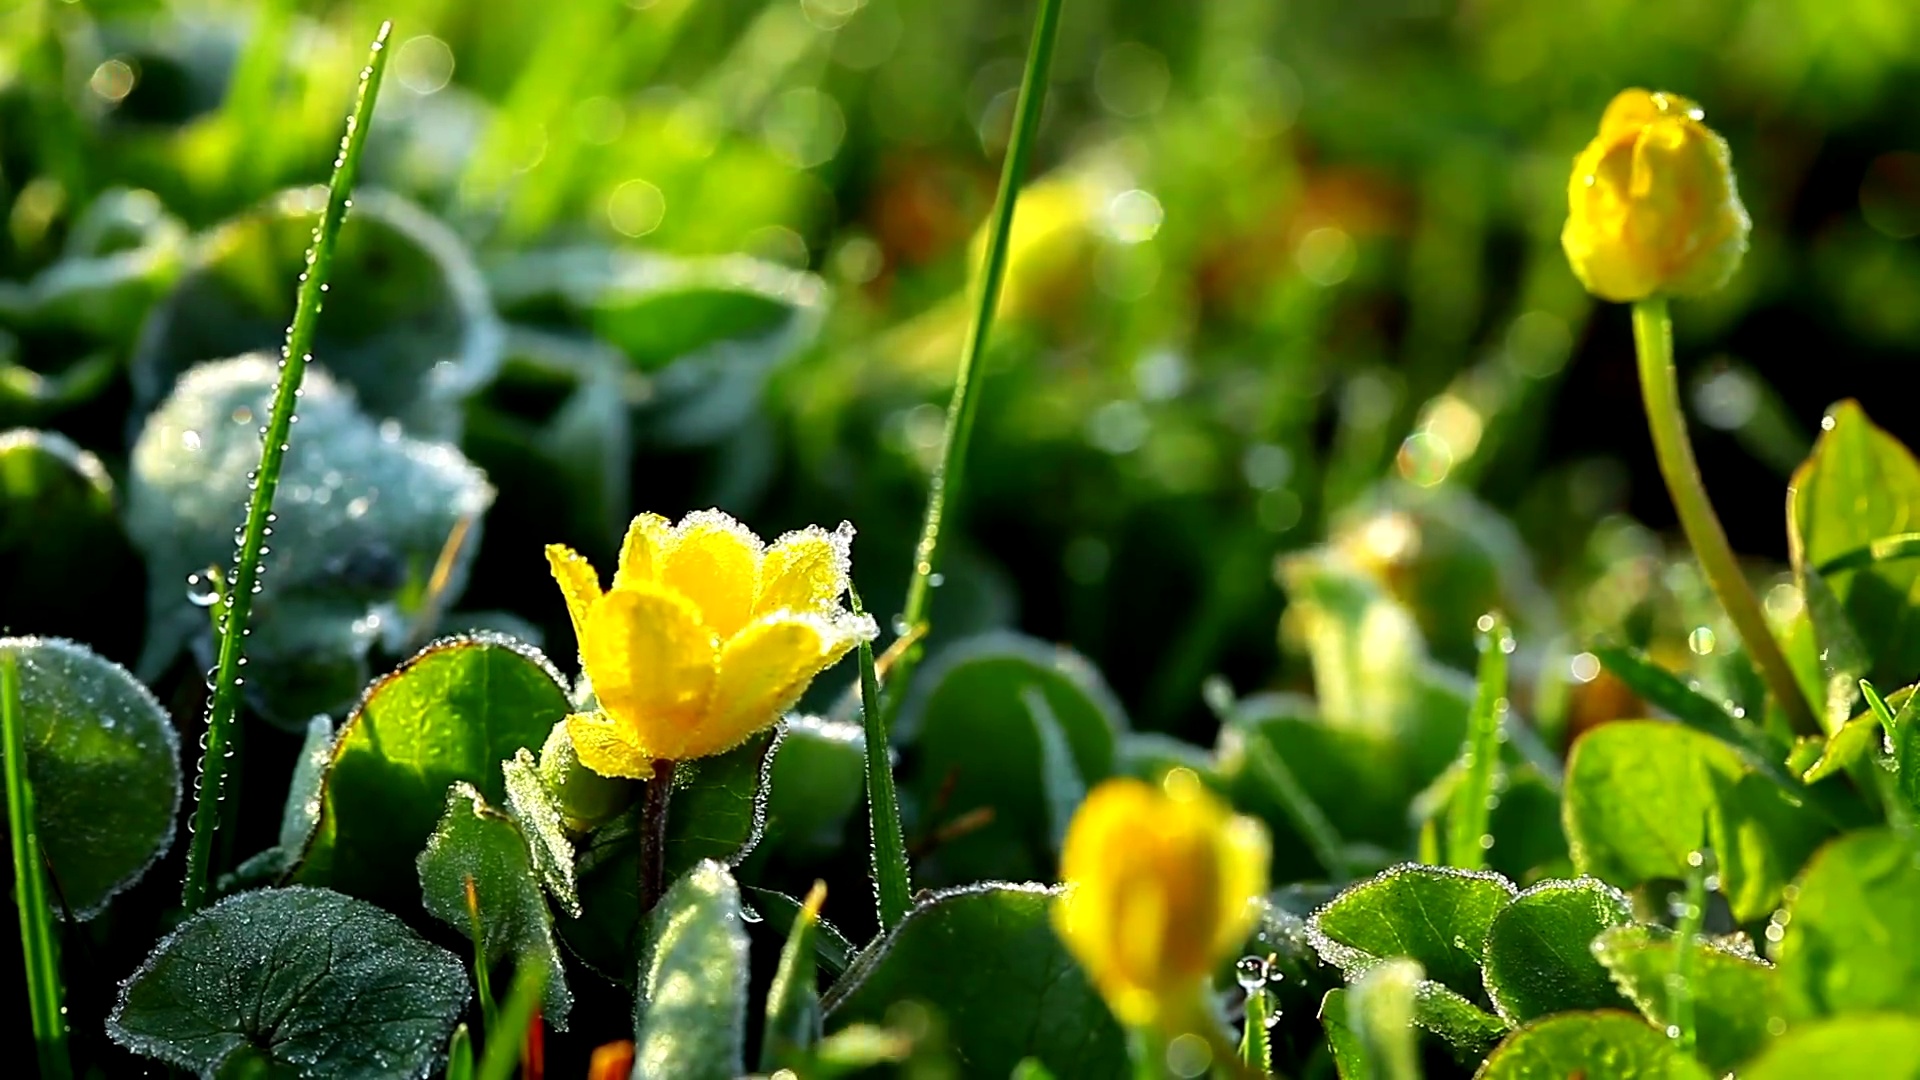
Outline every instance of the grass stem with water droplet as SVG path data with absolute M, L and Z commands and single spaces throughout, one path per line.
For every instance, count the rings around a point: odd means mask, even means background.
M 911 871 L 902 828 L 890 758 L 886 709 L 880 693 L 877 670 L 870 643 L 864 640 L 858 643 L 859 695 L 863 724 L 869 809 L 871 862 L 882 932 L 893 929 L 905 916 L 911 904 Z M 855 614 L 865 613 L 858 593 L 849 585 L 850 606 Z
M 1779 645 L 1770 630 L 1760 604 L 1741 568 L 1706 492 L 1688 436 L 1673 357 L 1672 324 L 1667 300 L 1660 295 L 1633 303 L 1633 325 L 1643 399 L 1659 466 L 1685 535 L 1719 603 L 1733 623 L 1769 691 L 1796 734 L 1817 735 L 1822 731 Z
M 72 1075 L 68 1053 L 57 940 L 43 872 L 34 798 L 27 772 L 26 745 L 16 655 L 0 651 L 0 735 L 4 736 L 4 767 L 8 820 L 32 1033 L 41 1077 L 62 1080 Z
M 1695 1044 L 1694 997 L 1692 985 L 1694 943 L 1699 937 L 1705 914 L 1710 855 L 1702 850 L 1689 856 L 1690 868 L 1686 883 L 1685 906 L 1676 925 L 1674 965 L 1667 979 L 1668 1013 L 1671 1020 L 1669 1033 L 1683 1052 L 1691 1052 Z
M 328 196 L 298 289 L 295 312 L 288 331 L 280 377 L 275 392 L 234 567 L 217 610 L 223 612 L 214 687 L 208 705 L 206 738 L 196 782 L 188 863 L 182 889 L 182 905 L 189 913 L 203 907 L 208 897 L 213 836 L 219 825 L 219 808 L 226 777 L 226 752 L 241 696 L 239 673 L 242 647 L 260 572 L 267 526 L 285 454 L 298 393 L 310 355 L 325 288 L 330 275 L 337 238 L 346 213 L 386 62 L 386 44 L 392 24 L 383 23 L 373 44 L 333 170 Z
M 947 412 L 940 460 L 933 474 L 900 622 L 901 633 L 909 633 L 927 621 L 933 577 L 938 570 L 941 533 L 960 483 L 979 398 L 980 373 L 1005 274 L 1014 211 L 1041 122 L 1051 64 L 1063 0 L 1041 0 L 1016 106 L 1013 126 L 991 217 L 984 260 L 974 284 L 974 307 Z M 889 708 L 896 707 L 899 692 L 906 686 L 920 651 L 914 648 L 899 658 L 893 681 L 897 689 L 889 699 Z
M 1481 871 L 1485 866 L 1491 804 L 1494 797 L 1494 782 L 1499 763 L 1501 725 L 1507 706 L 1508 660 L 1513 638 L 1503 618 L 1495 613 L 1480 618 L 1481 651 L 1477 675 L 1477 690 L 1470 714 L 1466 741 L 1460 756 L 1461 773 L 1448 814 L 1446 853 L 1450 867 Z

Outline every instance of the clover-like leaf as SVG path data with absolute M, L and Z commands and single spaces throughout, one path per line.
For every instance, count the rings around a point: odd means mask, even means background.
M 1477 1076 L 1482 1080 L 1558 1080 L 1577 1075 L 1632 1077 L 1641 1080 L 1712 1080 L 1709 1073 L 1668 1037 L 1629 1013 L 1612 1011 L 1562 1013 L 1547 1017 L 1515 1032 L 1495 1050 Z
M 1571 880 L 1548 879 L 1522 892 L 1494 916 L 1488 932 L 1484 969 L 1485 989 L 1500 1015 L 1516 1025 L 1555 1012 L 1625 1007 L 1627 1003 L 1616 990 L 1607 970 L 1595 956 L 1594 941 L 1605 930 L 1631 921 L 1632 902 L 1617 890 L 1591 877 Z
M 1342 969 L 1350 979 L 1384 959 L 1403 957 L 1420 962 L 1428 977 L 1467 997 L 1483 995 L 1481 968 L 1490 929 L 1497 914 L 1512 902 L 1517 892 L 1511 882 L 1496 874 L 1404 863 L 1349 888 L 1313 914 L 1310 925 L 1314 946 L 1324 959 Z
M 181 794 L 178 736 L 167 714 L 153 695 L 124 669 L 74 642 L 49 638 L 0 638 L 0 651 L 16 661 L 28 778 L 33 789 L 40 847 L 58 891 L 74 917 L 87 920 L 100 912 L 114 895 L 137 881 L 170 845 Z
M 1758 1052 L 1772 1036 L 1774 1027 L 1784 1028 L 1776 969 L 1747 949 L 1709 939 L 1694 939 L 1684 991 L 1689 998 L 1696 1039 L 1694 1056 L 1721 1076 Z M 1607 968 L 1617 986 L 1652 1023 L 1663 1028 L 1676 1021 L 1674 988 L 1669 981 L 1677 969 L 1677 942 L 1673 934 L 1661 928 L 1634 925 L 1608 929 L 1595 942 L 1595 957 Z
M 398 918 L 366 902 L 324 889 L 294 887 L 245 892 L 199 912 L 168 936 L 124 984 L 106 1029 L 114 1040 L 134 1052 L 209 1076 L 231 1061 L 263 1058 L 272 1075 L 324 1080 L 369 1076 L 425 1078 L 471 996 L 462 963 L 446 950 L 421 939 Z
M 1920 870 L 1908 841 L 1887 829 L 1852 833 L 1827 845 L 1809 863 L 1786 910 L 1784 933 L 1775 950 L 1783 1011 L 1789 1020 L 1876 1010 L 1920 1012 L 1913 987 L 1920 986 L 1920 937 L 1913 932 L 1920 923 Z

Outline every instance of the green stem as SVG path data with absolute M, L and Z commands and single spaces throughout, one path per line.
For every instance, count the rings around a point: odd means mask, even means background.
M 345 216 L 386 61 L 386 45 L 392 23 L 383 23 L 374 41 L 332 175 L 327 203 L 306 260 L 281 362 L 281 373 L 263 436 L 263 446 L 233 567 L 219 602 L 223 613 L 218 643 L 218 659 L 195 790 L 196 804 L 189 823 L 192 833 L 182 894 L 183 908 L 192 913 L 207 900 L 213 835 L 218 829 L 231 727 L 241 699 L 240 661 L 254 594 L 258 591 L 266 537 L 294 412 L 330 273 L 337 237 Z
M 676 762 L 662 759 L 654 762 L 651 776 L 645 785 L 642 802 L 638 893 L 642 917 L 654 909 L 665 892 L 665 845 Z
M 1514 641 L 1504 620 L 1497 615 L 1482 616 L 1479 627 L 1483 635 L 1478 671 L 1476 695 L 1470 715 L 1467 743 L 1462 752 L 1463 774 L 1448 817 L 1447 859 L 1452 867 L 1470 870 L 1483 870 L 1495 774 L 1499 764 L 1501 719 L 1507 705 L 1508 657 Z
M 67 1050 L 62 983 L 52 913 L 48 903 L 41 859 L 34 798 L 27 772 L 24 725 L 20 707 L 16 655 L 0 650 L 0 735 L 4 736 L 4 766 L 8 819 L 32 1032 L 42 1077 L 54 1080 L 72 1076 Z
M 473 946 L 473 972 L 481 1011 L 483 1036 L 496 1032 L 496 1003 L 491 990 L 491 975 L 475 880 L 472 875 L 467 875 L 464 881 L 471 939 Z
M 890 761 L 888 726 L 870 642 L 858 644 L 861 713 L 864 726 L 872 869 L 878 901 L 880 924 L 883 933 L 896 927 L 910 908 L 911 875 Z M 858 593 L 849 587 L 850 605 L 856 614 L 864 612 Z
M 941 459 L 933 474 L 900 624 L 909 630 L 926 620 L 933 577 L 938 565 L 939 542 L 947 511 L 962 478 L 965 458 L 978 403 L 979 372 L 1005 274 L 1014 210 L 1039 128 L 1063 0 L 1041 0 L 1017 103 L 1013 127 L 990 223 L 984 262 L 976 282 L 975 301 L 948 410 Z M 900 658 L 892 680 L 897 688 L 904 688 L 920 650 L 916 648 Z
M 1271 1069 L 1271 1052 L 1270 1031 L 1267 1025 L 1271 1004 L 1268 991 L 1257 986 L 1247 992 L 1241 1042 L 1238 1047 L 1239 1059 L 1246 1067 L 1257 1070 L 1263 1075 Z
M 1706 880 L 1709 874 L 1710 853 L 1693 852 L 1689 859 L 1690 869 L 1686 885 L 1685 906 L 1675 931 L 1676 949 L 1674 963 L 1668 982 L 1668 1009 L 1673 1036 L 1682 1051 L 1691 1052 L 1696 1040 L 1694 1017 L 1694 992 L 1691 982 L 1693 971 L 1693 945 L 1700 932 L 1704 920 L 1706 901 Z
M 1705 490 L 1688 437 L 1673 358 L 1671 319 L 1665 297 L 1653 297 L 1634 303 L 1633 322 L 1644 403 L 1660 468 L 1684 532 L 1719 602 L 1734 625 L 1766 685 L 1797 733 L 1815 735 L 1822 731 L 1779 646 L 1770 631 L 1760 605 L 1741 569 Z

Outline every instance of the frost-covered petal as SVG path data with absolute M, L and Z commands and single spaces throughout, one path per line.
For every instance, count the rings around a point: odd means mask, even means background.
M 727 749 L 776 721 L 799 697 L 818 674 L 845 655 L 861 639 L 853 620 L 834 620 L 815 616 L 780 613 L 756 619 L 721 648 L 719 671 L 709 717 L 687 756 L 702 756 Z
M 658 514 L 644 513 L 633 518 L 623 541 L 613 587 L 617 589 L 633 587 L 658 580 L 662 556 L 671 536 L 672 525 L 666 518 Z
M 589 561 L 565 545 L 551 544 L 546 546 L 545 552 L 553 576 L 562 591 L 577 641 L 584 641 L 589 611 L 602 594 L 597 573 Z
M 757 616 L 784 610 L 826 613 L 834 610 L 848 585 L 850 565 L 850 549 L 855 530 L 850 523 L 844 522 L 832 534 L 816 526 L 784 535 L 767 550 L 761 567 L 759 593 L 753 610 Z
M 715 509 L 688 514 L 672 531 L 660 562 L 659 583 L 687 597 L 698 609 L 707 626 L 723 640 L 731 637 L 750 621 L 758 583 L 763 544 L 755 534 L 728 515 Z
M 602 712 L 586 714 L 570 714 L 566 720 L 566 734 L 577 760 L 589 770 L 603 776 L 645 779 L 651 776 L 652 760 L 637 744 L 628 728 L 614 721 Z
M 623 737 L 653 757 L 678 757 L 673 748 L 700 722 L 713 691 L 719 642 L 691 600 L 655 585 L 607 592 L 593 607 L 582 646 L 582 661 L 603 711 L 623 729 Z M 584 762 L 587 751 L 576 742 Z

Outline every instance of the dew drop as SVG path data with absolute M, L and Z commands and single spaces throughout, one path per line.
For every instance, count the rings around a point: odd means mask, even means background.
M 1263 986 L 1267 982 L 1270 968 L 1267 961 L 1260 956 L 1248 955 L 1241 958 L 1235 963 L 1236 980 L 1244 991 L 1251 992 Z

